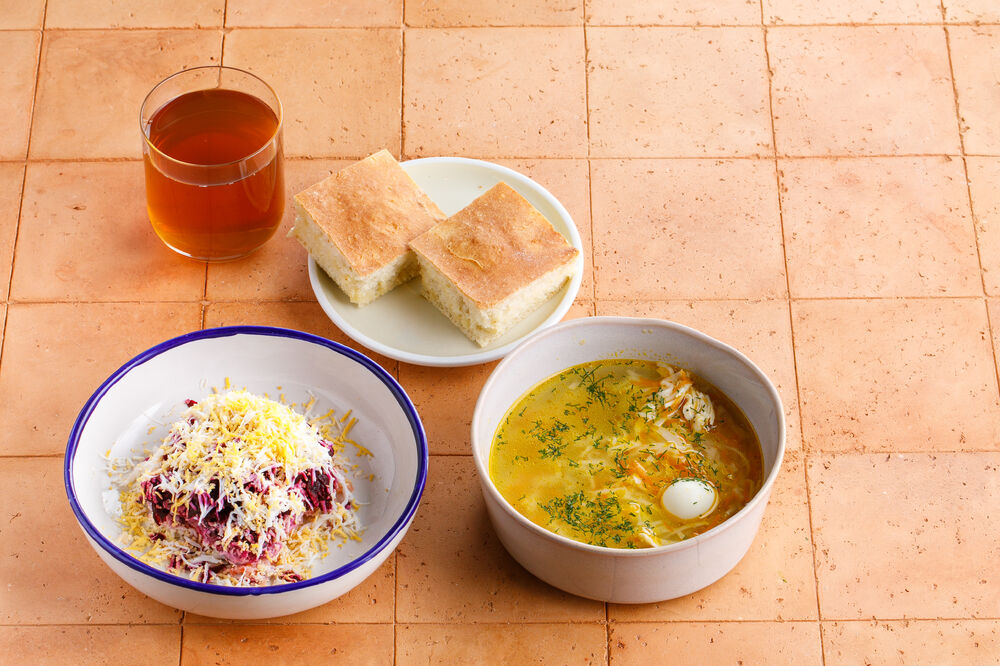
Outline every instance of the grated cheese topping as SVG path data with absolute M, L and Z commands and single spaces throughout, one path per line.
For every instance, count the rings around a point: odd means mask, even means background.
M 124 545 L 142 561 L 197 581 L 227 585 L 267 585 L 308 579 L 314 561 L 326 553 L 332 538 L 360 540 L 360 522 L 343 452 L 346 443 L 364 449 L 348 437 L 356 421 L 348 413 L 337 419 L 332 410 L 322 417 L 311 420 L 282 403 L 240 389 L 211 394 L 201 401 L 186 400 L 187 408 L 169 430 L 160 447 L 135 466 L 124 460 L 111 460 L 112 473 L 118 487 Z M 303 408 L 309 413 L 315 401 L 311 399 Z

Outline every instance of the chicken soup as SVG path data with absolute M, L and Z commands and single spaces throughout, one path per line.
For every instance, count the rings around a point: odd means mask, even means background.
M 549 531 L 584 543 L 615 548 L 646 548 L 677 542 L 705 532 L 739 511 L 761 487 L 763 478 L 762 450 L 751 424 L 733 402 L 707 382 L 686 370 L 654 361 L 610 359 L 582 364 L 565 370 L 537 385 L 511 407 L 494 435 L 488 471 L 497 489 L 518 512 Z

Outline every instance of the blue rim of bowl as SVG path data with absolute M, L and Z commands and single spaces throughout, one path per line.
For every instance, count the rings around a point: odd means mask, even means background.
M 416 511 L 426 483 L 429 452 L 425 433 L 414 406 L 399 383 L 377 364 L 366 356 L 350 348 L 322 337 L 299 331 L 276 327 L 244 325 L 206 329 L 182 335 L 157 344 L 128 361 L 104 381 L 86 402 L 74 424 L 69 437 L 64 460 L 64 484 L 71 507 L 84 532 L 114 558 L 134 570 L 170 584 L 200 592 L 230 596 L 252 596 L 282 593 L 309 587 L 336 579 L 353 570 L 375 557 L 410 523 Z M 72 469 L 81 434 L 95 408 L 107 392 L 132 370 L 162 353 L 190 342 L 236 335 L 252 335 L 289 338 L 323 346 L 354 360 L 366 368 L 385 384 L 403 408 L 417 441 L 418 462 L 416 483 L 403 512 L 385 535 L 363 554 L 333 571 L 297 582 L 278 585 L 253 587 L 235 587 L 203 583 L 176 576 L 142 562 L 128 554 L 105 537 L 89 519 L 78 502 L 72 478 Z

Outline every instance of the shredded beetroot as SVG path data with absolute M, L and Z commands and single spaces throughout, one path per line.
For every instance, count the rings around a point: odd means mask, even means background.
M 131 498 L 146 516 L 143 529 L 152 542 L 171 542 L 154 546 L 139 541 L 137 548 L 147 548 L 151 558 L 170 558 L 166 569 L 188 573 L 193 580 L 221 580 L 229 584 L 250 585 L 270 581 L 296 581 L 307 577 L 306 568 L 321 551 L 317 537 L 330 538 L 335 525 L 345 526 L 338 536 L 350 535 L 357 526 L 357 517 L 342 511 L 342 506 L 353 512 L 352 484 L 341 476 L 345 471 L 338 444 L 323 438 L 317 426 L 303 421 L 302 417 L 273 415 L 267 398 L 234 394 L 212 395 L 202 401 L 184 400 L 188 409 L 171 428 L 156 455 L 148 459 L 132 484 Z M 293 457 L 284 449 L 271 450 L 257 438 L 259 428 L 271 433 L 273 427 L 261 418 L 274 418 L 277 426 L 288 429 Z M 311 526 L 306 539 L 293 538 L 306 523 Z M 260 408 L 248 408 L 242 403 L 249 398 L 260 403 Z M 248 444 L 240 436 L 248 434 L 253 436 Z
M 298 474 L 293 482 L 293 487 L 297 488 L 308 504 L 314 509 L 325 512 L 332 510 L 334 497 L 337 490 L 337 481 L 323 470 L 311 470 Z

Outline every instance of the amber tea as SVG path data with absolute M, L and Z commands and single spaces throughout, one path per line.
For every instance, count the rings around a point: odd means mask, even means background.
M 144 153 L 148 215 L 156 233 L 171 248 L 185 255 L 204 260 L 219 261 L 240 257 L 259 247 L 273 235 L 281 220 L 284 206 L 284 192 L 280 124 L 280 105 L 275 109 L 257 96 L 241 90 L 220 86 L 179 93 L 163 102 L 144 119 L 143 128 L 147 143 Z M 225 85 L 223 78 L 235 76 L 227 71 L 219 75 L 219 83 Z M 226 68 L 198 68 L 216 74 Z

